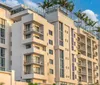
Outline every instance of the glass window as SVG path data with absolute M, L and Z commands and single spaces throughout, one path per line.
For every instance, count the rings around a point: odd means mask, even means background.
M 32 24 L 26 24 L 25 27 L 26 28 L 25 31 L 30 31 L 31 25 Z
M 27 44 L 29 45 L 26 45 L 26 49 L 27 49 L 31 48 L 31 44 Z
M 52 45 L 53 45 L 53 41 L 51 40 L 49 40 L 49 44 Z
M 53 60 L 51 58 L 49 61 L 50 64 L 53 64 Z
M 0 53 L 1 55 L 0 56 L 3 57 L 5 56 L 5 49 L 4 48 L 0 48 Z
M 59 45 L 63 46 L 63 23 L 59 22 Z
M 31 38 L 31 34 L 27 34 L 26 36 L 26 40 L 28 38 Z
M 62 50 L 60 50 L 60 77 L 64 78 L 64 51 Z
M 49 31 L 49 35 L 53 35 L 53 33 L 50 29 Z
M 53 50 L 49 49 L 49 54 L 53 54 Z
M 50 71 L 50 74 L 53 74 L 53 69 L 48 70 Z

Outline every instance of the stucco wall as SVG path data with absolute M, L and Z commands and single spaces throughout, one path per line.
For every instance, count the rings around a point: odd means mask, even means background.
M 29 84 L 25 82 L 21 82 L 15 81 L 15 78 L 14 71 L 10 72 L 1 72 L 0 70 L 0 83 L 4 83 L 4 85 L 27 85 Z

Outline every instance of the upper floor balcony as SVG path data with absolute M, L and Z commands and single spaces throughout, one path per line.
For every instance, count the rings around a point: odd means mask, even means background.
M 83 77 L 79 79 L 79 82 L 87 82 L 87 78 L 83 78 Z
M 92 72 L 88 72 L 88 76 L 92 77 Z
M 86 74 L 87 76 L 86 71 L 79 71 L 79 75 L 83 75 L 86 76 Z
M 24 34 L 28 34 L 35 33 L 39 35 L 45 35 L 43 33 L 43 29 L 38 28 L 40 29 L 38 29 L 33 26 L 32 28 L 31 26 L 28 30 L 24 30 Z
M 46 51 L 41 49 L 39 49 L 34 46 L 33 47 L 26 49 L 24 49 L 23 54 L 28 55 L 26 54 L 31 54 L 35 53 L 41 55 L 45 55 L 46 53 Z
M 34 78 L 38 79 L 42 80 L 40 79 L 45 80 L 46 80 L 46 78 L 44 70 L 42 69 L 45 69 L 40 67 L 36 68 L 38 67 L 34 67 L 30 66 L 32 67 L 27 67 L 29 68 L 25 67 L 26 69 L 24 72 L 23 76 L 21 77 L 24 79 Z
M 46 42 L 42 39 L 43 38 L 33 36 L 33 37 L 28 38 L 23 40 L 22 42 L 23 44 L 34 43 L 32 42 L 45 46 L 47 46 Z
M 86 67 L 86 63 L 81 62 L 80 64 L 80 62 L 78 63 L 79 67 Z
M 43 60 L 41 59 L 37 59 L 31 58 L 28 60 L 24 61 L 24 65 L 36 65 L 43 66 L 44 64 Z

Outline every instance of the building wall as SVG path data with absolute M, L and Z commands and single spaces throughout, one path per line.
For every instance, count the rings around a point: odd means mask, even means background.
M 91 68 L 92 74 L 90 75 L 92 75 L 91 79 L 92 77 L 91 83 L 96 83 L 98 79 L 99 81 L 99 76 L 95 77 L 94 78 L 95 74 L 98 74 L 99 69 L 96 69 L 96 71 L 93 70 L 95 70 L 95 66 L 98 66 L 98 60 L 99 56 L 97 54 L 96 57 L 93 57 L 93 53 L 96 52 L 98 53 L 98 48 L 96 48 L 95 52 L 92 48 L 94 48 L 93 43 L 91 42 L 95 42 L 95 45 L 99 46 L 98 45 L 98 40 L 92 35 L 88 32 L 87 32 L 81 28 L 77 28 L 74 23 L 74 21 L 66 16 L 66 14 L 65 14 L 59 10 L 55 10 L 57 11 L 52 11 L 46 15 L 46 19 L 55 26 L 55 43 L 56 41 L 55 45 L 56 49 L 55 47 L 55 56 L 56 60 L 55 60 L 57 67 L 55 68 L 57 72 L 56 73 L 56 82 L 59 82 L 56 84 L 60 84 L 60 82 L 65 83 L 71 83 L 76 84 L 76 85 L 80 83 L 81 84 L 85 84 L 90 83 L 88 77 L 89 73 L 88 69 L 89 69 L 88 65 L 88 61 L 90 61 L 92 63 L 92 67 Z M 79 71 L 80 65 L 79 67 L 79 62 L 80 58 L 85 60 L 86 62 L 86 74 L 84 80 L 80 81 L 79 80 L 79 75 L 80 77 Z M 79 50 L 78 45 L 79 47 L 80 42 L 78 41 L 78 37 L 80 37 L 82 39 L 80 36 L 80 35 L 84 35 L 85 37 L 85 50 L 86 54 L 85 56 L 81 58 L 82 54 L 81 56 L 78 54 Z M 59 59 L 60 61 L 60 56 L 59 51 L 61 48 L 64 52 L 64 72 L 65 70 L 64 75 L 65 75 L 64 78 L 61 78 L 60 75 L 60 63 Z M 63 36 L 64 40 L 63 38 L 64 45 L 62 46 L 59 45 L 59 23 L 60 21 L 63 25 Z M 90 51 L 86 48 L 88 47 L 87 41 L 88 37 L 91 41 L 90 46 L 91 46 L 91 56 L 92 56 L 90 59 L 87 54 Z M 73 32 L 72 34 L 72 30 L 73 28 Z M 80 75 L 82 76 L 85 74 Z M 86 82 L 85 80 L 86 78 Z M 74 75 L 73 74 L 74 72 Z M 74 77 L 74 80 L 73 78 Z
M 0 47 L 4 48 L 5 50 L 5 70 L 8 70 L 7 71 L 11 69 L 16 71 L 16 80 L 25 81 L 30 81 L 34 83 L 45 84 L 51 84 L 56 83 L 57 85 L 66 84 L 70 84 L 74 85 L 81 84 L 86 84 L 99 82 L 100 77 L 99 75 L 100 71 L 99 64 L 100 59 L 99 58 L 99 43 L 95 36 L 91 35 L 90 33 L 86 31 L 81 28 L 77 28 L 75 25 L 73 20 L 67 17 L 68 16 L 59 10 L 53 11 L 47 14 L 45 18 L 34 12 L 30 10 L 26 9 L 23 10 L 17 13 L 10 15 L 10 12 L 6 10 L 8 9 L 2 8 L 0 8 L 1 14 L 0 12 L 0 17 L 6 20 L 5 29 L 5 44 L 0 43 Z M 5 82 L 6 80 L 9 84 L 12 82 L 8 81 L 12 78 L 13 78 L 12 85 L 21 84 L 25 84 L 22 82 L 16 82 L 15 83 L 13 73 L 11 77 L 10 75 L 9 77 L 10 73 L 5 72 L 7 73 L 0 72 L 4 74 L 0 74 L 2 76 L 7 76 L 8 80 L 7 80 L 3 78 L 1 82 Z M 15 6 L 14 10 L 20 7 L 21 6 Z M 21 5 L 22 9 L 24 6 Z M 27 58 L 28 55 L 28 60 Z
M 25 81 L 29 79 L 33 82 L 36 81 L 38 83 L 43 83 L 52 84 L 54 83 L 55 73 L 55 59 L 54 55 L 55 57 L 54 44 L 54 26 L 47 22 L 47 20 L 37 14 L 33 12 L 34 13 L 31 13 L 21 17 L 19 17 L 20 19 L 20 21 L 15 22 L 12 26 L 12 57 L 13 55 L 12 60 L 12 69 L 16 71 L 16 80 L 20 80 Z M 26 68 L 25 61 L 25 56 L 31 54 L 32 57 L 33 55 L 33 59 L 36 55 L 43 55 L 44 57 L 43 62 L 44 60 L 44 75 L 37 74 L 33 72 L 34 73 L 29 74 L 25 74 L 25 66 Z M 42 28 L 41 28 L 43 32 L 43 40 L 39 40 L 35 38 L 32 37 L 34 36 L 38 36 L 40 35 L 33 32 L 29 34 L 31 34 L 31 37 L 29 39 L 25 39 L 25 36 L 27 35 L 24 34 L 25 30 L 25 26 L 27 23 L 31 23 L 31 26 L 38 25 L 42 26 Z M 30 49 L 26 49 L 26 45 L 28 44 L 31 44 L 32 47 Z M 49 50 L 50 48 L 53 52 L 53 55 L 49 54 Z M 49 63 L 49 59 L 52 59 L 53 61 L 53 65 Z M 53 45 L 51 45 L 49 44 L 49 40 L 52 40 L 53 41 Z M 39 66 L 37 65 L 35 65 L 31 64 L 32 67 L 33 65 L 33 69 Z M 33 47 L 38 46 L 41 50 L 37 50 L 37 49 Z M 50 74 L 50 69 L 53 69 L 53 74 Z M 52 35 L 49 35 L 49 30 L 52 31 Z M 42 52 L 42 47 L 46 49 L 44 52 L 43 50 Z M 31 30 L 35 28 L 34 27 L 32 28 L 31 29 Z M 17 63 L 19 64 L 16 64 Z
M 0 71 L 0 76 L 3 76 L 1 77 L 0 78 L 0 83 L 4 83 L 4 85 L 28 85 L 28 83 L 15 81 L 15 78 L 14 71 L 10 72 L 6 72 Z
M 5 20 L 5 27 L 3 29 L 6 31 L 4 32 L 5 38 L 5 44 L 1 43 L 0 42 L 0 47 L 4 48 L 5 50 L 5 70 L 7 71 L 11 69 L 11 65 L 10 64 L 11 60 L 10 51 L 10 44 L 11 40 L 10 42 L 10 36 L 11 26 L 13 22 L 11 22 L 13 21 L 9 19 L 10 17 L 10 12 L 6 9 L 4 7 L 0 7 L 0 18 L 4 20 Z M 0 24 L 1 24 L 1 23 L 0 22 Z

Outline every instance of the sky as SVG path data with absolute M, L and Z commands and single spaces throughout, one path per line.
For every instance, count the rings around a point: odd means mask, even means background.
M 99 21 L 100 23 L 100 8 L 99 10 L 100 6 L 100 0 L 71 0 L 74 2 L 75 6 L 74 12 L 75 11 L 82 10 L 83 12 L 87 14 L 87 16 L 93 20 L 94 21 Z M 0 0 L 0 2 L 2 2 L 8 5 L 13 7 L 14 6 L 19 4 L 23 4 L 24 3 L 32 6 L 36 6 L 37 7 L 35 3 L 39 3 L 43 1 L 44 0 Z

